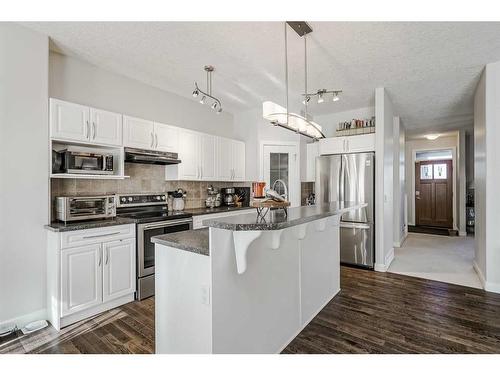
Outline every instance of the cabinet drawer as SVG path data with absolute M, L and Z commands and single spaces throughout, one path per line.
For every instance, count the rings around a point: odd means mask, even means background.
M 63 232 L 61 235 L 61 249 L 77 246 L 80 246 L 88 244 L 105 242 L 125 238 L 135 237 L 135 224 L 127 224 L 125 225 L 121 225 L 90 229 L 67 232 Z

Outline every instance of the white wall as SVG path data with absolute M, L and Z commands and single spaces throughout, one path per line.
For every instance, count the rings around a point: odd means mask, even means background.
M 185 98 L 175 94 L 158 89 L 140 82 L 98 67 L 78 59 L 51 52 L 49 68 L 49 95 L 56 98 L 117 112 L 133 116 L 221 136 L 233 137 L 233 115 L 225 111 L 218 115 L 207 105 L 201 105 L 193 98 Z M 186 90 L 190 92 L 192 86 L 186 86 Z
M 458 190 L 457 211 L 457 219 L 458 225 L 459 235 L 466 236 L 466 177 L 466 134 L 465 129 L 461 129 L 458 134 L 458 141 L 457 162 L 458 166 L 457 185 Z
M 406 199 L 405 176 L 405 129 L 399 117 L 395 116 L 394 121 L 393 137 L 394 139 L 394 175 L 393 173 L 394 211 L 394 233 L 394 246 L 399 247 L 401 246 L 407 233 L 405 203 Z
M 333 113 L 325 115 L 320 115 L 314 116 L 314 121 L 321 125 L 324 133 L 326 137 L 330 137 L 334 136 L 339 122 L 351 121 L 353 119 L 369 119 L 375 115 L 375 107 L 364 107 L 346 111 Z
M 457 161 L 456 152 L 458 145 L 458 138 L 456 135 L 440 137 L 433 141 L 425 139 L 406 140 L 405 154 L 406 163 L 405 177 L 407 182 L 406 186 L 407 202 L 408 211 L 407 216 L 409 225 L 415 225 L 415 174 L 414 155 L 417 150 L 454 149 L 453 162 L 453 201 L 454 203 L 453 208 L 454 226 L 456 227 L 457 222 L 456 217 L 457 193 Z
M 475 164 L 474 168 L 476 224 L 476 230 L 475 267 L 481 277 L 486 290 L 500 293 L 500 238 L 497 234 L 500 221 L 500 201 L 498 197 L 498 188 L 500 184 L 500 152 L 498 152 L 498 141 L 500 137 L 500 130 L 498 126 L 500 119 L 500 108 L 498 104 L 500 100 L 500 61 L 492 64 L 487 64 L 476 90 L 474 106 L 474 134 Z
M 376 232 L 375 239 L 376 245 L 375 256 L 376 260 L 375 265 L 375 270 L 380 271 L 386 271 L 394 257 L 393 238 L 393 171 L 394 156 L 393 152 L 394 146 L 393 132 L 394 122 L 394 115 L 392 102 L 388 94 L 384 88 L 376 88 L 375 93 L 376 141 L 376 180 L 375 203 L 375 218 Z
M 45 318 L 46 252 L 46 233 L 43 227 L 47 222 L 49 216 L 48 209 L 48 78 L 48 38 L 12 23 L 0 23 L 0 218 L 0 324 L 14 323 L 21 326 L 32 320 Z

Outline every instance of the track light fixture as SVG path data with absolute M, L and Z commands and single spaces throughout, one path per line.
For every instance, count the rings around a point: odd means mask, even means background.
M 331 101 L 336 102 L 340 100 L 339 94 L 343 91 L 341 90 L 332 90 L 320 89 L 316 91 L 318 92 L 313 93 L 309 93 L 303 94 L 301 95 L 305 96 L 305 100 L 302 103 L 306 105 L 309 102 L 310 98 L 316 96 L 318 97 L 317 102 L 319 104 L 325 102 L 325 98 L 327 94 L 332 94 L 333 96 Z
M 216 111 L 217 114 L 220 114 L 222 111 L 222 106 L 220 100 L 212 95 L 212 74 L 215 69 L 212 65 L 208 65 L 203 68 L 207 74 L 207 88 L 206 92 L 202 91 L 198 86 L 197 82 L 195 82 L 195 89 L 192 94 L 194 98 L 195 97 L 202 93 L 202 97 L 199 102 L 202 104 L 205 104 L 207 98 L 213 99 L 213 104 L 211 105 L 212 109 Z

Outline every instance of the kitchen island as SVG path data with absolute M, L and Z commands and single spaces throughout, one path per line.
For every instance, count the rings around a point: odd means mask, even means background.
M 156 353 L 279 353 L 340 290 L 339 223 L 341 215 L 347 211 L 360 208 L 365 205 L 352 202 L 338 202 L 330 204 L 290 208 L 287 215 L 282 210 L 271 211 L 263 218 L 258 217 L 256 212 L 216 219 L 210 219 L 203 222 L 208 228 L 153 237 L 155 244 L 155 333 Z

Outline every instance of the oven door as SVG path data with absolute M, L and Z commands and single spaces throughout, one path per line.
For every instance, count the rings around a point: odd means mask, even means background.
M 182 231 L 186 231 L 192 229 L 192 218 L 187 219 L 183 219 L 158 222 L 142 224 L 138 224 L 138 231 L 137 246 L 138 251 L 137 258 L 137 267 L 138 277 L 142 277 L 154 274 L 154 267 L 155 263 L 154 258 L 155 248 L 154 243 L 151 242 L 151 238 L 155 236 Z

